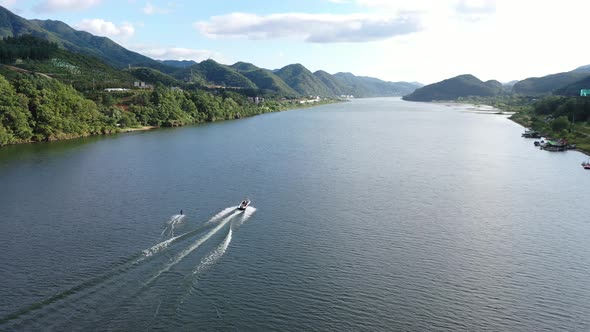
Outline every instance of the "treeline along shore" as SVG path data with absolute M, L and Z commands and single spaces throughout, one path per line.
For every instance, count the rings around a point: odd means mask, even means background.
M 561 139 L 576 147 L 576 149 L 590 156 L 590 97 L 580 96 L 527 96 L 514 94 L 501 96 L 487 97 L 461 97 L 456 99 L 457 102 L 476 104 L 486 104 L 505 112 L 514 112 L 510 119 L 523 126 L 531 129 L 546 137 Z
M 198 89 L 187 91 L 158 84 L 150 90 L 141 89 L 116 92 L 97 91 L 86 96 L 72 87 L 57 80 L 36 75 L 19 73 L 10 81 L 0 74 L 0 146 L 23 143 L 60 140 L 95 135 L 115 133 L 141 127 L 168 127 L 239 118 L 294 108 L 310 106 L 338 101 L 334 99 L 312 100 L 315 102 L 303 102 L 299 99 L 285 99 L 251 98 L 233 91 L 207 91 Z

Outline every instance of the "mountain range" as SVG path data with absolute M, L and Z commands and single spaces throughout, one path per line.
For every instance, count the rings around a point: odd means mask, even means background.
M 404 100 L 415 101 L 451 100 L 461 97 L 474 96 L 495 96 L 501 94 L 503 90 L 503 87 L 501 83 L 493 80 L 484 82 L 474 76 L 469 74 L 465 74 L 436 83 L 425 86 L 416 90 L 412 93 L 403 97 Z
M 419 88 L 412 93 L 403 97 L 404 100 L 415 101 L 452 100 L 460 97 L 477 96 L 495 96 L 503 94 L 517 94 L 529 96 L 557 95 L 570 96 L 575 96 L 579 95 L 581 89 L 590 89 L 590 65 L 585 65 L 568 72 L 552 74 L 541 77 L 534 77 L 502 84 L 494 80 L 484 82 L 472 75 L 461 75 Z
M 106 37 L 100 37 L 84 31 L 79 31 L 60 21 L 48 20 L 25 19 L 0 6 L 0 38 L 29 35 L 57 43 L 59 47 L 72 52 L 97 58 L 116 69 L 123 70 L 137 79 L 153 84 L 158 83 L 169 85 L 175 85 L 185 82 L 191 82 L 205 86 L 253 90 L 278 96 L 293 97 L 310 95 L 332 97 L 342 95 L 353 95 L 357 97 L 392 96 L 401 96 L 412 92 L 422 85 L 418 83 L 398 82 L 389 82 L 373 78 L 356 76 L 349 73 L 338 73 L 333 75 L 321 70 L 313 73 L 300 64 L 291 64 L 277 70 L 264 69 L 248 63 L 240 62 L 230 65 L 221 64 L 209 59 L 199 63 L 189 60 L 155 60 L 125 48 Z

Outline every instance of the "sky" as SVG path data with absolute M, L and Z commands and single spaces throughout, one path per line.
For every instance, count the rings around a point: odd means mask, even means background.
M 590 15 L 590 0 L 286 0 L 0 0 L 0 5 L 27 19 L 50 19 L 63 21 L 76 29 L 107 37 L 127 48 L 155 59 L 188 60 L 202 61 L 210 58 L 226 65 L 242 60 L 267 69 L 277 69 L 289 64 L 300 63 L 312 71 L 324 70 L 330 73 L 350 72 L 356 75 L 376 77 L 388 81 L 407 81 L 428 84 L 463 74 L 472 74 L 483 80 L 495 79 L 503 82 L 567 71 L 590 63 L 590 44 L 587 40 L 588 30 L 586 26 Z

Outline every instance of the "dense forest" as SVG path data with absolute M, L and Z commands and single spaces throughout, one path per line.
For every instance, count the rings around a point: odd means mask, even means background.
M 11 83 L 0 74 L 0 146 L 10 144 L 39 141 L 57 140 L 92 135 L 116 132 L 123 128 L 143 126 L 179 126 L 203 122 L 238 118 L 296 107 L 300 105 L 290 101 L 264 100 L 257 103 L 245 96 L 231 91 L 222 91 L 214 93 L 202 90 L 185 91 L 166 87 L 160 83 L 151 90 L 131 90 L 118 93 L 97 92 L 86 97 L 72 87 L 54 79 L 32 75 L 20 74 Z
M 18 59 L 23 59 L 36 60 L 47 59 L 53 56 L 57 52 L 58 48 L 57 44 L 33 37 L 28 35 L 17 37 L 7 37 L 3 39 L 0 39 L 0 63 L 4 63 L 13 62 Z

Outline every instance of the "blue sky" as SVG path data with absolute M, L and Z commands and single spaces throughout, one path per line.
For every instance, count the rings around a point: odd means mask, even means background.
M 415 81 L 430 83 L 469 72 L 484 80 L 497 79 L 503 82 L 571 70 L 579 66 L 590 64 L 590 45 L 582 35 L 590 12 L 590 0 L 539 1 L 525 0 L 219 0 L 212 1 L 149 0 L 0 0 L 1 5 L 28 19 L 52 19 L 62 21 L 77 29 L 108 37 L 128 48 L 156 59 L 188 59 L 199 61 L 210 58 L 226 64 L 244 61 L 266 68 L 274 69 L 293 63 L 300 63 L 313 71 L 322 69 L 330 73 L 346 72 L 393 81 Z

